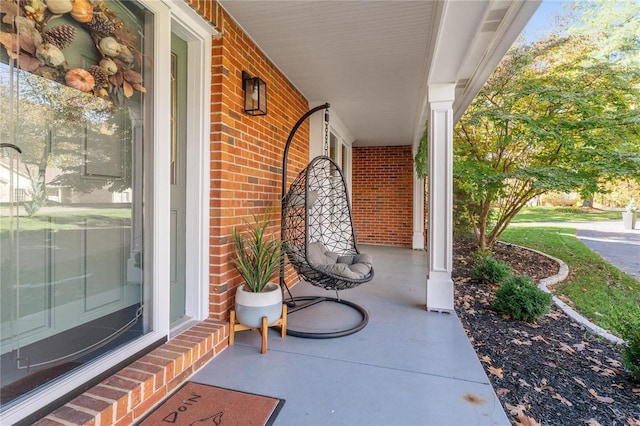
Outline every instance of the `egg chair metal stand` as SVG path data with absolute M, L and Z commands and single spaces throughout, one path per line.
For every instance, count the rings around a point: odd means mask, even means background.
M 300 172 L 286 192 L 288 151 L 295 134 L 301 124 L 314 113 L 325 109 L 325 146 L 327 141 L 329 103 L 313 108 L 301 117 L 291 131 L 284 149 L 282 173 L 282 200 L 281 234 L 283 253 L 280 262 L 280 286 L 290 296 L 285 300 L 290 315 L 318 304 L 326 302 L 335 303 L 353 310 L 357 313 L 358 323 L 337 329 L 314 331 L 296 330 L 291 321 L 287 329 L 287 334 L 299 337 L 322 339 L 346 336 L 358 332 L 367 325 L 369 317 L 367 311 L 359 305 L 341 298 L 339 294 L 340 290 L 353 288 L 372 279 L 374 274 L 370 256 L 359 251 L 357 247 L 349 198 L 345 180 L 339 166 L 328 156 L 317 156 Z M 293 296 L 285 281 L 285 257 L 303 280 L 321 288 L 336 291 L 336 297 L 314 296 Z

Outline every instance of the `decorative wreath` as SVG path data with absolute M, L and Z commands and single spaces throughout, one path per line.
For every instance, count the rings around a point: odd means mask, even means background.
M 15 60 L 19 68 L 102 98 L 116 97 L 121 93 L 126 97 L 131 97 L 135 91 L 146 92 L 142 84 L 142 75 L 136 70 L 142 67 L 143 55 L 137 48 L 137 36 L 132 30 L 126 29 L 123 21 L 112 11 L 108 9 L 103 0 L 0 0 L 0 15 L 4 15 L 0 22 L 0 43 L 6 50 L 10 60 Z M 64 51 L 75 39 L 78 31 L 87 30 L 101 56 L 100 61 L 87 69 L 79 68 L 70 68 L 66 61 Z M 53 26 L 54 20 L 62 16 L 69 16 L 80 25 L 64 24 Z

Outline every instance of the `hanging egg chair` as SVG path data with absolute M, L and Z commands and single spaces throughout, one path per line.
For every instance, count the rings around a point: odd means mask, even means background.
M 330 157 L 320 156 L 313 159 L 309 165 L 299 173 L 285 197 L 284 204 L 283 246 L 290 262 L 299 274 L 308 282 L 328 290 L 343 290 L 355 287 L 372 279 L 374 273 L 370 254 L 359 252 L 357 247 L 346 184 L 341 170 Z
M 339 291 L 352 288 L 372 280 L 374 273 L 371 256 L 358 250 L 347 187 L 341 168 L 330 158 L 324 155 L 314 158 L 298 175 L 285 195 L 287 152 L 294 134 L 301 122 L 314 112 L 323 109 L 328 109 L 329 105 L 325 104 L 311 110 L 301 118 L 293 129 L 285 148 L 283 167 L 281 239 L 284 251 L 289 262 L 304 281 L 327 290 L 335 290 L 337 296 Z M 293 328 L 287 328 L 287 333 L 298 337 L 319 338 L 329 338 L 345 336 L 361 330 L 368 323 L 368 315 L 365 309 L 358 305 L 338 297 L 320 297 L 312 296 L 293 297 L 284 280 L 284 255 L 281 261 L 280 278 L 280 285 L 289 292 L 290 298 L 288 302 L 290 314 L 322 302 L 332 302 L 347 306 L 358 312 L 361 320 L 355 325 L 340 329 L 323 332 L 313 332 L 297 331 Z M 328 114 L 325 114 L 325 132 L 328 127 Z

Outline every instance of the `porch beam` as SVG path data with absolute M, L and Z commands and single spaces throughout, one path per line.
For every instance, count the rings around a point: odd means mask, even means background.
M 452 260 L 453 222 L 452 218 L 453 200 L 453 104 L 455 96 L 455 83 L 449 84 L 430 84 L 428 93 L 429 113 L 428 155 L 429 159 L 428 170 L 428 224 L 427 228 L 428 246 L 428 265 L 426 306 L 428 311 L 453 311 L 454 291 L 452 277 Z

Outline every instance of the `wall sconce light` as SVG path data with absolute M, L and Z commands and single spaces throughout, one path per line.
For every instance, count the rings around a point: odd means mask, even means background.
M 246 71 L 242 71 L 242 75 L 244 94 L 244 110 L 247 114 L 256 116 L 261 115 L 267 115 L 267 102 L 266 83 L 258 77 L 251 77 Z

